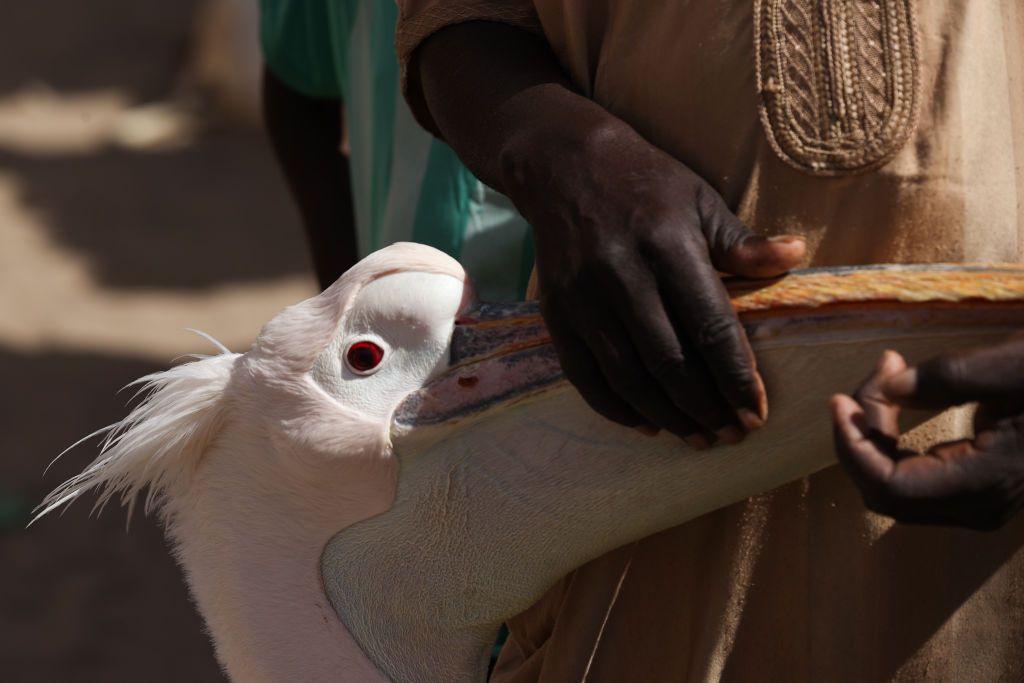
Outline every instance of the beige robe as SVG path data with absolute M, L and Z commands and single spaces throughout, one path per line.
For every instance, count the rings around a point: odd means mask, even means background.
M 1024 243 L 1024 8 L 1015 0 L 606 0 L 405 0 L 396 36 L 403 65 L 424 37 L 454 22 L 477 19 L 505 22 L 545 36 L 578 88 L 709 180 L 744 221 L 765 234 L 798 233 L 808 237 L 810 266 L 897 262 L 1021 262 Z M 1024 680 L 1024 517 L 997 533 L 899 526 L 866 511 L 854 486 L 836 467 L 600 557 L 559 582 L 540 602 L 510 622 L 511 635 L 494 674 L 497 681 L 750 680 Z M 945 417 L 915 435 L 923 443 L 949 433 L 955 417 Z M 420 120 L 430 119 L 413 82 L 406 96 Z

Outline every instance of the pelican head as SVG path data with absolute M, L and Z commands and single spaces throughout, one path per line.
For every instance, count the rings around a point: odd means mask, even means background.
M 814 471 L 831 463 L 829 429 L 822 408 L 830 392 L 851 387 L 882 349 L 896 344 L 911 357 L 995 337 L 1024 322 L 1024 272 L 1000 275 L 1014 286 L 993 295 L 989 308 L 972 299 L 969 324 L 946 290 L 908 300 L 839 272 L 789 278 L 766 290 L 745 290 L 737 298 L 772 399 L 775 420 L 741 444 L 696 453 L 671 436 L 649 437 L 603 420 L 564 382 L 535 304 L 482 305 L 458 262 L 427 246 L 397 243 L 364 259 L 321 294 L 284 310 L 265 326 L 249 352 L 205 357 L 141 379 L 147 397 L 122 421 L 106 429 L 100 457 L 44 500 L 40 516 L 96 488 L 101 504 L 115 495 L 130 506 L 147 487 L 146 507 L 158 510 L 225 669 L 235 680 L 479 680 L 485 675 L 487 651 L 501 622 L 528 606 L 565 572 L 613 548 Z M 942 272 L 925 287 L 948 288 L 950 273 Z

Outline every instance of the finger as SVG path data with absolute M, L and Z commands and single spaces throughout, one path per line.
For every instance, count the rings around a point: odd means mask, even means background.
M 551 321 L 547 323 L 558 358 L 566 377 L 593 410 L 607 419 L 625 426 L 650 430 L 652 425 L 613 391 L 608 385 L 590 350 L 567 326 L 560 322 L 560 315 L 547 316 Z
M 682 413 L 670 400 L 646 369 L 637 354 L 628 335 L 618 321 L 613 318 L 607 318 L 600 320 L 587 320 L 581 328 L 587 330 L 586 342 L 611 389 L 649 422 L 682 438 L 695 447 L 708 447 L 711 443 L 711 439 L 694 420 Z
M 927 458 L 913 458 L 900 464 L 896 481 L 902 496 L 893 510 L 901 521 L 935 524 L 953 524 L 976 529 L 993 529 L 1002 525 L 1020 506 L 1019 477 L 1006 468 L 1007 460 L 979 451 L 973 440 L 963 439 L 934 445 L 929 451 Z
M 874 489 L 888 481 L 895 469 L 894 449 L 895 443 L 890 447 L 871 435 L 864 412 L 860 405 L 849 396 L 839 394 L 832 397 L 830 404 L 833 420 L 835 445 L 840 464 L 861 488 Z
M 892 438 L 898 438 L 899 434 L 898 419 L 900 407 L 888 399 L 882 389 L 885 382 L 893 376 L 906 369 L 906 363 L 902 356 L 894 351 L 888 350 L 882 354 L 877 363 L 873 374 L 855 391 L 854 398 L 864 411 L 865 418 L 870 428 Z
M 767 399 L 762 380 L 757 371 L 753 352 L 720 278 L 712 265 L 702 253 L 700 246 L 688 245 L 675 251 L 676 258 L 666 255 L 656 262 L 658 269 L 658 282 L 664 305 L 677 331 L 704 363 L 719 393 L 736 412 L 741 423 L 749 429 L 759 427 L 767 417 Z
M 976 457 L 980 455 L 971 439 L 960 439 L 956 440 L 940 443 L 933 446 L 928 450 L 928 454 L 941 460 L 949 464 L 954 464 L 965 459 Z
M 1024 341 L 1016 338 L 998 345 L 971 350 L 967 352 L 937 356 L 893 376 L 884 383 L 883 390 L 889 400 L 904 406 L 929 409 L 940 409 L 974 401 L 991 402 L 1013 400 L 1024 395 Z
M 745 436 L 735 412 L 718 391 L 712 378 L 696 355 L 687 352 L 680 340 L 666 312 L 652 275 L 628 286 L 610 286 L 606 288 L 611 294 L 613 306 L 638 353 L 639 358 L 650 375 L 679 410 L 725 443 L 737 443 Z
M 802 237 L 794 235 L 784 235 L 768 238 L 755 234 L 732 213 L 718 194 L 708 187 L 702 193 L 698 202 L 702 230 L 707 241 L 712 262 L 719 271 L 751 278 L 777 277 L 800 264 L 806 252 L 806 243 Z
M 988 434 L 990 438 L 999 436 L 992 444 L 1001 444 L 993 447 L 999 450 L 1006 450 L 1003 445 L 1009 445 L 1009 449 L 1024 454 L 1024 394 L 1019 400 L 1010 405 L 1003 402 L 984 403 L 979 405 L 974 414 L 973 428 L 979 448 L 987 451 L 992 449 L 980 442 L 982 436 Z

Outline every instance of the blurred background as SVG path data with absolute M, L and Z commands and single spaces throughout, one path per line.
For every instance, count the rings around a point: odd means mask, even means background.
M 315 285 L 300 225 L 259 124 L 256 4 L 253 0 L 89 0 L 5 1 L 0 11 L 0 563 L 0 678 L 5 681 L 223 681 L 209 643 L 156 523 L 136 513 L 127 532 L 124 512 L 111 507 L 91 520 L 88 500 L 25 530 L 31 508 L 51 489 L 96 457 L 93 441 L 71 451 L 43 475 L 47 463 L 76 439 L 123 417 L 129 392 L 117 393 L 128 381 L 164 367 L 183 353 L 211 351 L 210 345 L 184 328 L 201 328 L 234 350 L 245 351 L 261 325 L 282 307 L 314 293 Z

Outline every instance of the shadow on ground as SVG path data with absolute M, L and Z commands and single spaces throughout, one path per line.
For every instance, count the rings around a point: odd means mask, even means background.
M 91 0 L 87 2 L 70 2 L 66 0 L 33 0 L 29 2 L 4 2 L 1 25 L 3 57 L 0 61 L 0 95 L 41 81 L 60 91 L 77 91 L 116 87 L 125 90 L 136 99 L 147 100 L 166 95 L 178 79 L 182 62 L 188 52 L 190 31 L 200 0 L 132 0 Z
M 83 468 L 97 453 L 93 443 L 72 450 L 43 477 L 44 466 L 63 448 L 84 435 L 123 416 L 128 391 L 116 396 L 115 391 L 129 381 L 159 368 L 149 361 L 88 354 L 38 352 L 24 355 L 0 347 L 0 382 L 7 390 L 0 413 L 0 451 L 6 455 L 0 465 L 0 558 L 0 614 L 4 615 L 0 648 L 5 680 L 62 681 L 223 681 L 199 619 L 155 521 L 137 514 L 126 532 L 124 512 L 112 505 L 97 518 L 88 519 L 91 498 L 73 505 L 63 517 L 47 518 L 25 531 L 27 511 L 52 487 Z
M 20 201 L 42 216 L 48 235 L 56 245 L 86 255 L 97 283 L 110 287 L 195 289 L 230 282 L 256 281 L 287 275 L 309 273 L 311 268 L 299 222 L 261 131 L 236 128 L 217 128 L 207 131 L 185 148 L 155 152 L 140 152 L 112 149 L 88 155 L 26 156 L 0 151 L 0 168 L 14 173 L 24 191 Z
M 312 272 L 298 220 L 262 132 L 246 127 L 221 126 L 206 129 L 183 147 L 148 152 L 108 147 L 89 154 L 26 154 L 0 150 L 0 171 L 13 174 L 26 194 L 20 200 L 43 217 L 48 236 L 57 245 L 86 256 L 98 283 L 110 287 L 176 288 L 193 289 L 231 282 L 247 282 Z M 189 56 L 193 51 L 202 0 L 138 0 L 128 3 L 117 0 L 5 2 L 0 23 L 0 98 L 43 84 L 61 96 L 109 91 L 123 94 L 131 105 L 175 102 L 191 77 Z M 85 109 L 77 114 L 88 120 Z
M 111 506 L 98 518 L 88 518 L 91 499 L 77 503 L 62 517 L 48 518 L 25 531 L 29 510 L 50 490 L 96 457 L 94 442 L 72 450 L 43 477 L 44 466 L 62 449 L 79 438 L 124 416 L 128 393 L 115 393 L 126 383 L 166 365 L 142 358 L 103 352 L 49 349 L 17 350 L 0 342 L 0 615 L 0 679 L 7 681 L 222 681 L 210 643 L 156 522 L 137 514 L 126 533 L 124 512 Z M 195 290 L 231 283 L 247 284 L 311 271 L 297 217 L 260 130 L 223 126 L 206 127 L 184 146 L 160 151 L 135 151 L 109 146 L 90 153 L 23 154 L 17 144 L 0 151 L 0 171 L 21 194 L 15 200 L 38 225 L 50 246 L 85 258 L 100 298 L 126 291 Z M 128 105 L 174 104 L 187 89 L 188 59 L 200 1 L 39 0 L 4 3 L 0 25 L 0 96 L 11 110 L 23 92 L 52 89 L 55 101 L 73 109 L 78 94 L 114 93 Z M 51 275 L 41 260 L 37 286 L 47 292 Z M 89 122 L 87 109 L 65 112 Z M 58 304 L 59 315 L 80 315 Z M 24 220 L 0 215 L 0 232 L 6 220 Z M 37 129 L 50 123 L 30 120 Z

